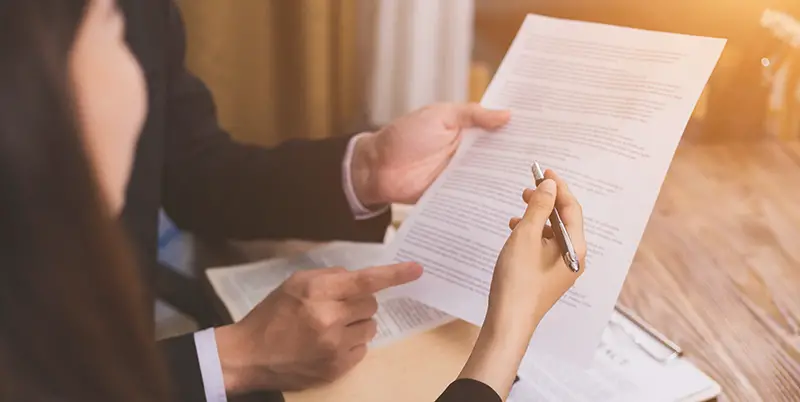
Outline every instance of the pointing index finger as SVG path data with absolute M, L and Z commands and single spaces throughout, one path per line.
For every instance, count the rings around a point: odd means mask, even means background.
M 340 299 L 345 299 L 374 294 L 382 290 L 411 282 L 419 278 L 422 273 L 422 267 L 416 263 L 410 262 L 405 262 L 391 265 L 370 267 L 356 271 L 347 272 L 330 281 L 331 291 L 335 298 Z

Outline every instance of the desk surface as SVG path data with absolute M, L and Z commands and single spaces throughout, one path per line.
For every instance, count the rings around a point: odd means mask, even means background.
M 729 144 L 682 144 L 677 153 L 621 295 L 621 301 L 680 345 L 690 360 L 720 383 L 725 392 L 719 401 L 800 401 L 800 143 L 750 142 Z M 288 402 L 431 401 L 457 374 L 468 355 L 476 335 L 476 329 L 462 322 L 456 322 L 387 347 L 370 351 L 364 362 L 336 383 L 315 389 L 286 395 Z
M 725 401 L 800 401 L 800 143 L 755 142 L 718 145 L 684 144 L 677 153 L 623 290 L 621 300 L 683 347 L 690 359 L 723 386 Z

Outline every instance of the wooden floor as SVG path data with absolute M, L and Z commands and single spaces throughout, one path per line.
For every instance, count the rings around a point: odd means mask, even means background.
M 721 401 L 800 401 L 800 143 L 762 141 L 713 144 L 684 143 L 679 148 L 623 290 L 621 301 L 682 346 L 690 360 L 720 383 L 724 391 Z

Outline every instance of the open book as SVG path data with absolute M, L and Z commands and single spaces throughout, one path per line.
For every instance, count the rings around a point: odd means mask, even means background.
M 588 250 L 584 275 L 547 314 L 534 335 L 526 359 L 533 355 L 549 354 L 580 367 L 587 367 L 598 345 L 636 251 L 674 153 L 694 107 L 724 47 L 725 40 L 642 30 L 528 15 L 481 102 L 487 108 L 513 110 L 510 124 L 495 133 L 467 131 L 453 160 L 416 205 L 398 231 L 387 252 L 385 263 L 415 260 L 426 269 L 418 281 L 388 291 L 405 295 L 479 326 L 485 317 L 493 269 L 498 255 L 510 233 L 509 218 L 522 215 L 525 206 L 520 197 L 524 188 L 534 186 L 530 168 L 533 159 L 562 175 L 583 207 Z
M 382 256 L 385 246 L 381 244 L 334 242 L 291 257 L 266 260 L 254 263 L 229 267 L 213 268 L 205 271 L 209 281 L 234 321 L 239 321 L 265 297 L 294 273 L 301 270 L 335 266 L 340 266 L 355 270 L 371 266 Z M 370 346 L 382 346 L 417 333 L 437 327 L 453 320 L 450 316 L 416 301 L 403 297 L 379 299 L 379 310 L 374 318 L 378 325 L 378 332 Z

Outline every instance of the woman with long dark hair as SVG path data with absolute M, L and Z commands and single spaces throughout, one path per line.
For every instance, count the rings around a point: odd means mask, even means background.
M 0 401 L 170 401 L 168 381 L 147 320 L 148 300 L 116 218 L 122 206 L 136 141 L 145 117 L 145 86 L 141 71 L 123 40 L 124 21 L 113 0 L 3 0 L 0 8 Z M 526 346 L 541 318 L 578 277 L 567 269 L 545 223 L 554 204 L 558 206 L 580 254 L 586 253 L 580 206 L 560 179 L 551 172 L 538 190 L 526 190 L 524 197 L 529 206 L 523 218 L 511 220 L 512 232 L 497 262 L 485 325 L 459 379 L 440 397 L 440 401 L 496 401 L 507 395 Z
M 0 400 L 7 401 L 146 401 L 165 400 L 165 381 L 149 328 L 144 320 L 145 298 L 122 235 L 114 220 L 120 210 L 136 137 L 145 114 L 143 78 L 123 40 L 124 22 L 113 0 L 3 0 L 0 4 L 0 249 Z

